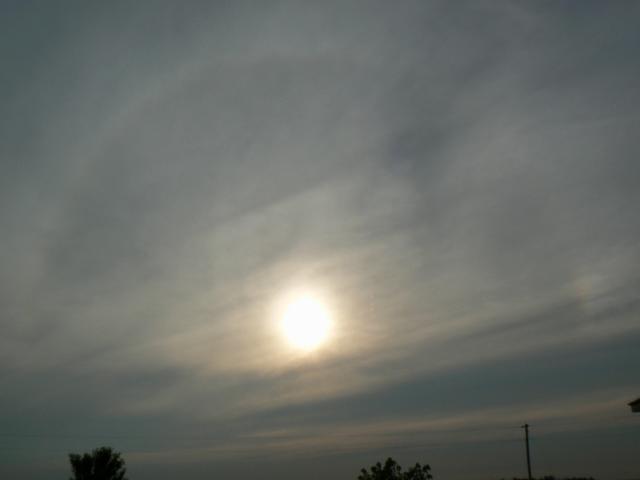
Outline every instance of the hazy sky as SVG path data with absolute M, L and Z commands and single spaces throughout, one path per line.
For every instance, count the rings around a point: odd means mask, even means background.
M 605 480 L 640 476 L 640 414 L 632 415 L 625 403 L 640 395 L 640 127 L 640 2 L 421 2 L 417 1 L 213 2 L 178 1 L 70 2 L 4 0 L 0 10 L 0 477 L 30 480 L 67 477 L 67 453 L 109 444 L 124 453 L 132 480 L 237 478 L 355 479 L 360 468 L 391 455 L 402 463 L 431 462 L 436 480 L 489 479 L 526 475 L 521 424 L 531 423 L 533 475 L 593 475 Z M 332 337 L 321 349 L 305 354 L 290 348 L 278 330 L 277 304 L 298 288 L 313 291 L 324 299 L 335 321 Z

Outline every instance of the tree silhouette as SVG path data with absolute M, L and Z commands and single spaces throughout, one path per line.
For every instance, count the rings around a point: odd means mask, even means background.
M 361 472 L 357 480 L 432 480 L 431 470 L 428 464 L 423 466 L 418 463 L 403 473 L 402 468 L 393 458 L 388 458 L 383 465 L 379 462 L 372 466 L 368 472 L 364 467 Z
M 109 447 L 102 447 L 93 450 L 91 454 L 85 452 L 83 455 L 70 453 L 69 458 L 73 475 L 69 480 L 127 480 L 125 476 L 126 470 L 124 461 L 121 457 L 120 453 L 114 451 Z

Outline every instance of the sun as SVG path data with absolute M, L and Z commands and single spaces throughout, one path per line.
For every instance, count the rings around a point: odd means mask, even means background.
M 301 350 L 308 351 L 314 350 L 324 343 L 327 339 L 329 335 L 331 327 L 331 318 L 327 309 L 323 303 L 314 297 L 308 295 L 304 295 L 295 298 L 286 305 L 281 321 L 281 327 L 284 334 L 291 345 Z

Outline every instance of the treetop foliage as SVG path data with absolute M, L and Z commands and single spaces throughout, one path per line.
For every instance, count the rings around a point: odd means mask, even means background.
M 431 469 L 429 465 L 422 465 L 418 462 L 412 467 L 405 471 L 403 471 L 401 466 L 392 458 L 388 458 L 383 465 L 379 462 L 370 467 L 369 471 L 363 467 L 357 480 L 432 480 Z
M 126 471 L 125 467 L 125 463 L 119 452 L 115 452 L 109 447 L 103 447 L 92 450 L 92 453 L 84 453 L 83 455 L 71 453 L 69 456 L 73 476 L 69 480 L 128 480 L 125 476 Z

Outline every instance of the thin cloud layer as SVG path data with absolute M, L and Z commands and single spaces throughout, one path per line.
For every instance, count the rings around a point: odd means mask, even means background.
M 140 478 L 151 478 L 158 463 L 180 465 L 191 460 L 304 456 L 312 466 L 323 455 L 344 455 L 332 475 L 350 478 L 364 454 L 448 442 L 481 442 L 477 432 L 430 433 L 430 425 L 484 422 L 482 427 L 538 420 L 584 421 L 585 430 L 600 428 L 633 391 L 636 354 L 629 345 L 640 337 L 638 178 L 636 58 L 638 7 L 628 4 L 462 4 L 409 2 L 398 7 L 383 3 L 246 5 L 143 3 L 134 5 L 4 6 L 0 136 L 4 174 L 0 182 L 0 305 L 0 377 L 8 387 L 0 396 L 7 473 L 36 478 L 63 466 L 43 437 L 67 434 L 68 448 L 82 448 L 83 434 L 121 438 Z M 331 341 L 315 354 L 302 356 L 287 347 L 277 329 L 276 304 L 289 290 L 313 288 L 327 298 L 337 324 Z M 444 454 L 442 470 L 455 477 L 516 475 L 489 462 L 483 471 L 460 471 L 451 454 Z M 184 449 L 156 438 L 161 426 L 198 441 Z M 630 470 L 622 456 L 603 460 L 602 475 L 619 476 Z M 539 386 L 528 403 L 513 390 L 520 374 Z M 42 460 L 23 470 L 17 452 L 39 447 Z M 530 362 L 551 358 L 563 368 L 538 369 Z M 505 363 L 519 368 L 502 374 Z M 626 435 L 625 424 L 610 424 Z

